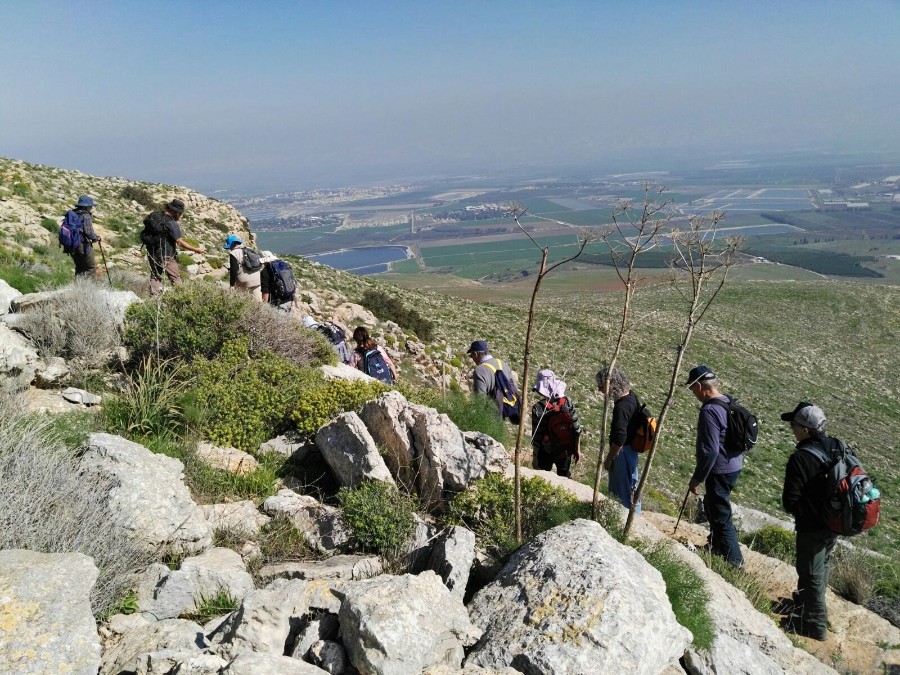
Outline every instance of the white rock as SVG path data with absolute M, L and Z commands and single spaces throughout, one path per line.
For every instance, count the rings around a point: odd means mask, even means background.
M 253 537 L 257 536 L 261 528 L 272 519 L 260 511 L 253 502 L 246 500 L 238 502 L 208 505 L 200 505 L 211 531 L 225 530 L 240 536 Z
M 3 323 L 0 323 L 0 389 L 17 391 L 28 387 L 35 378 L 36 372 L 45 367 L 34 345 L 26 338 Z
M 315 438 L 316 445 L 340 484 L 346 487 L 354 487 L 364 480 L 378 480 L 394 484 L 394 480 L 378 450 L 375 442 L 358 415 L 354 411 L 339 415 L 335 420 L 317 430 Z
M 78 388 L 69 387 L 62 392 L 62 397 L 66 400 L 72 403 L 81 404 L 87 406 L 98 405 L 102 402 L 102 398 L 99 396 Z
M 39 367 L 36 371 L 36 376 L 34 382 L 36 386 L 43 388 L 48 388 L 58 384 L 66 379 L 70 374 L 70 369 L 63 358 L 59 357 L 48 357 L 44 362 L 43 367 Z
M 452 594 L 462 600 L 475 558 L 475 547 L 476 541 L 475 534 L 466 528 L 458 526 L 453 526 L 448 528 L 437 537 L 432 547 L 430 560 L 428 564 L 429 568 L 439 575 Z
M 257 576 L 265 581 L 277 578 L 314 580 L 315 579 L 338 579 L 353 580 L 366 579 L 380 574 L 384 571 L 381 560 L 378 556 L 358 555 L 337 555 L 324 560 L 306 561 L 293 561 L 269 564 L 264 566 L 257 572 Z
M 10 310 L 10 305 L 13 300 L 22 296 L 20 292 L 11 286 L 4 280 L 0 278 L 0 315 L 6 315 Z
M 100 675 L 117 675 L 122 672 L 136 672 L 139 667 L 146 669 L 146 655 L 164 650 L 173 650 L 178 652 L 200 654 L 208 645 L 203 635 L 201 627 L 196 623 L 179 619 L 168 619 L 163 621 L 153 622 L 129 631 L 115 644 L 107 647 L 103 655 L 100 671 Z
M 244 653 L 239 656 L 221 671 L 222 675 L 322 675 L 328 672 L 308 663 L 285 656 L 265 653 Z
M 266 499 L 263 505 L 263 511 L 274 518 L 288 518 L 314 549 L 322 553 L 329 554 L 347 547 L 351 537 L 349 530 L 344 523 L 340 509 L 320 503 L 313 497 L 298 494 L 289 489 L 282 489 L 277 494 Z
M 259 468 L 259 462 L 251 455 L 233 447 L 221 447 L 201 440 L 197 447 L 197 456 L 212 467 L 232 473 L 239 474 L 251 473 Z

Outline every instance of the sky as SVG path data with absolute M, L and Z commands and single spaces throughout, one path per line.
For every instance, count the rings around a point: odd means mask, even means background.
M 549 174 L 569 170 L 655 170 L 662 162 L 742 158 L 764 152 L 895 152 L 900 147 L 900 1 L 691 2 L 530 0 L 382 1 L 318 1 L 2 0 L 0 7 L 0 156 L 97 174 L 185 185 L 206 191 L 225 189 L 260 193 L 453 175 L 522 171 Z

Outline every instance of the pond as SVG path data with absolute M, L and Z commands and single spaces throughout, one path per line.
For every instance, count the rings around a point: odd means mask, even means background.
M 320 254 L 304 256 L 309 260 L 360 275 L 376 274 L 388 271 L 389 263 L 404 260 L 414 256 L 408 247 L 402 246 L 374 246 L 339 250 Z

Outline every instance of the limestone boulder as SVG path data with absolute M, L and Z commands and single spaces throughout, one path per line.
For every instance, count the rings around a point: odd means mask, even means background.
M 319 640 L 310 647 L 308 654 L 312 663 L 326 672 L 332 675 L 340 675 L 345 672 L 348 662 L 345 650 L 339 643 L 327 640 Z
M 376 379 L 356 368 L 351 367 L 345 364 L 339 364 L 335 366 L 327 365 L 320 366 L 319 369 L 327 380 L 333 380 L 360 381 L 367 382 L 374 382 Z
M 512 464 L 509 454 L 504 446 L 490 436 L 481 432 L 473 431 L 464 431 L 463 438 L 468 453 L 474 456 L 483 458 L 486 473 L 504 473 Z
M 523 672 L 559 673 L 620 672 L 656 674 L 681 656 L 692 641 L 691 633 L 677 622 L 669 602 L 661 575 L 636 551 L 617 542 L 596 522 L 579 519 L 546 531 L 515 553 L 494 582 L 477 593 L 470 604 L 471 619 L 485 633 L 468 658 L 467 664 L 490 668 L 511 667 Z
M 452 526 L 443 531 L 435 540 L 432 546 L 428 567 L 441 577 L 442 581 L 455 597 L 463 599 L 471 570 L 475 560 L 475 550 L 476 538 L 473 532 L 461 526 Z
M 410 429 L 413 424 L 413 419 L 408 413 L 409 403 L 399 391 L 389 391 L 375 400 L 367 402 L 362 406 L 359 415 L 377 445 L 384 453 L 384 460 L 393 476 L 402 484 L 410 489 L 414 486 L 416 470 L 414 462 L 414 449 Z
M 223 675 L 323 675 L 328 672 L 312 664 L 281 655 L 277 655 L 265 653 L 246 653 L 240 655 L 220 671 Z
M 340 613 L 341 634 L 352 664 L 361 672 L 391 674 L 419 673 L 428 667 L 442 662 L 459 668 L 464 654 L 464 647 L 474 644 L 482 632 L 472 624 L 461 601 L 453 596 L 433 572 L 427 571 L 419 575 L 390 576 L 386 575 L 363 581 L 350 582 L 339 593 L 342 598 Z
M 348 547 L 351 540 L 351 534 L 343 519 L 340 509 L 320 503 L 313 497 L 298 494 L 291 489 L 282 489 L 276 494 L 266 499 L 262 507 L 264 512 L 274 518 L 287 518 L 298 529 L 311 547 L 323 554 L 332 554 Z
M 90 592 L 99 573 L 90 557 L 79 553 L 42 553 L 24 550 L 2 550 L 0 554 L 0 672 L 7 673 L 39 674 L 64 672 L 79 675 L 95 675 L 100 665 L 101 645 L 90 603 Z
M 383 573 L 383 566 L 380 558 L 376 556 L 349 554 L 333 556 L 324 560 L 300 561 L 292 561 L 268 564 L 264 566 L 257 572 L 257 576 L 265 581 L 269 581 L 277 578 L 314 580 L 315 579 L 335 579 L 356 580 L 370 578 Z
M 271 518 L 260 511 L 254 503 L 246 500 L 231 503 L 204 505 L 200 507 L 209 526 L 212 531 L 223 530 L 228 531 L 236 535 L 251 538 L 256 537 L 263 526 L 270 522 Z
M 65 381 L 69 376 L 71 371 L 68 365 L 64 359 L 60 357 L 50 357 L 44 360 L 43 365 L 37 368 L 34 382 L 35 386 L 42 388 L 49 388 L 57 385 Z
M 394 480 L 378 450 L 375 442 L 357 413 L 350 412 L 339 415 L 335 420 L 316 431 L 315 443 L 339 483 L 346 487 L 354 487 L 364 480 L 377 480 L 394 484 Z
M 222 447 L 202 440 L 197 447 L 197 456 L 212 467 L 232 473 L 239 474 L 251 473 L 259 468 L 259 463 L 252 455 L 233 447 Z
M 100 675 L 117 675 L 123 672 L 136 672 L 140 669 L 147 670 L 148 654 L 168 650 L 182 654 L 180 659 L 188 659 L 191 655 L 200 656 L 208 644 L 199 625 L 193 622 L 179 619 L 169 619 L 161 621 L 148 623 L 128 631 L 114 644 L 108 645 L 103 655 L 100 671 Z
M 180 461 L 163 455 L 153 453 L 143 446 L 114 435 L 93 432 L 89 437 L 79 468 L 88 475 L 95 475 L 114 483 L 107 496 L 110 518 L 150 552 L 170 551 L 176 554 L 189 555 L 200 553 L 212 545 L 212 534 L 200 508 L 194 503 L 183 481 L 184 467 Z
M 6 315 L 10 310 L 10 306 L 12 301 L 22 296 L 22 294 L 18 290 L 11 286 L 4 280 L 0 279 L 0 315 Z
M 26 338 L 3 323 L 0 323 L 0 388 L 17 391 L 27 388 L 35 378 L 37 370 L 43 370 L 45 366 L 34 345 Z

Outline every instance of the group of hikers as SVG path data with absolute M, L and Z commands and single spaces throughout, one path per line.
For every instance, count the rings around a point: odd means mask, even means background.
M 820 641 L 827 640 L 827 611 L 825 599 L 831 556 L 839 534 L 853 535 L 876 524 L 879 494 L 850 449 L 841 441 L 825 434 L 826 417 L 821 407 L 802 401 L 792 411 L 781 414 L 781 419 L 789 424 L 797 445 L 787 461 L 782 496 L 783 508 L 794 517 L 798 585 L 790 601 L 791 611 L 782 624 L 786 630 Z M 686 491 L 699 496 L 699 486 L 704 485 L 703 511 L 710 530 L 706 544 L 700 548 L 740 569 L 744 566 L 730 500 L 743 468 L 743 455 L 756 441 L 756 417 L 751 417 L 753 428 L 749 447 L 740 447 L 740 439 L 731 440 L 741 423 L 739 409 L 747 410 L 732 397 L 721 392 L 715 372 L 705 364 L 692 367 L 684 384 L 701 404 L 696 425 L 695 466 Z M 599 393 L 608 395 L 613 405 L 608 450 L 602 462 L 607 472 L 609 493 L 624 506 L 640 513 L 640 503 L 633 503 L 639 476 L 639 454 L 634 448 L 640 440 L 641 452 L 650 447 L 641 436 L 647 417 L 623 369 L 603 367 L 595 375 Z M 580 441 L 584 430 L 573 402 L 566 394 L 568 385 L 550 369 L 540 370 L 532 390 L 540 397 L 531 410 L 532 441 L 534 466 L 569 478 L 572 464 L 582 459 Z M 472 378 L 474 393 L 494 398 L 501 415 L 518 424 L 516 417 L 505 412 L 509 398 L 519 395 L 514 376 L 507 364 L 491 355 L 485 340 L 474 341 L 468 351 L 476 365 Z M 860 500 L 852 525 L 847 514 L 851 498 Z M 835 496 L 841 488 L 850 492 L 838 505 Z M 504 388 L 510 381 L 512 393 Z
M 827 639 L 827 614 L 825 599 L 830 559 L 838 534 L 852 534 L 877 523 L 877 505 L 853 531 L 843 531 L 832 522 L 822 505 L 831 500 L 838 458 L 869 481 L 863 499 L 877 500 L 879 495 L 847 445 L 825 434 L 825 415 L 821 408 L 805 401 L 780 417 L 789 424 L 797 444 L 787 463 L 781 504 L 795 518 L 798 588 L 793 597 L 794 609 L 785 628 L 816 640 Z M 699 496 L 699 486 L 704 485 L 703 509 L 710 531 L 705 549 L 737 568 L 744 566 L 730 500 L 743 468 L 743 455 L 756 440 L 755 419 L 752 440 L 743 447 L 734 439 L 741 428 L 741 407 L 732 396 L 721 393 L 717 376 L 706 364 L 692 367 L 684 384 L 701 404 L 696 425 L 695 466 L 686 491 Z M 603 367 L 595 375 L 596 386 L 613 404 L 607 451 L 602 463 L 607 472 L 609 493 L 625 507 L 640 511 L 641 503 L 633 503 L 639 477 L 639 453 L 648 450 L 647 413 L 622 369 Z M 570 478 L 572 466 L 582 458 L 581 441 L 584 430 L 573 401 L 567 395 L 567 383 L 548 368 L 538 372 L 533 390 L 539 397 L 530 410 L 534 467 Z M 229 253 L 229 286 L 290 313 L 296 302 L 296 284 L 290 266 L 268 251 L 256 252 L 233 233 L 226 238 L 223 248 Z M 141 241 L 147 250 L 151 295 L 161 294 L 163 273 L 173 285 L 181 282 L 176 255 L 178 248 L 203 254 L 206 248 L 185 242 L 178 223 L 186 208 L 182 200 L 174 199 L 145 218 Z M 502 418 L 518 425 L 521 415 L 518 385 L 510 364 L 492 355 L 486 340 L 474 340 L 467 351 L 473 362 L 472 393 L 493 399 Z M 397 368 L 387 353 L 361 325 L 353 331 L 354 350 L 347 347 L 345 330 L 333 322 L 319 322 L 305 315 L 303 326 L 320 332 L 331 342 L 341 362 L 391 385 L 397 380 Z M 75 261 L 76 276 L 96 274 L 92 245 L 101 243 L 92 226 L 93 199 L 82 195 L 60 225 L 60 242 Z

